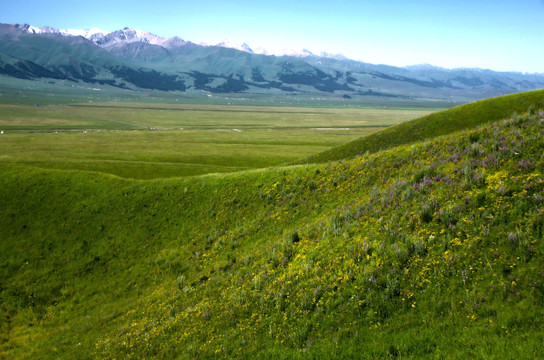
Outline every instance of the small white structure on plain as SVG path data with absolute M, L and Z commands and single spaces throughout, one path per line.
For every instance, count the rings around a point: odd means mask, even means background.
M 4 134 L 4 133 L 3 129 L 1 132 L 0 130 L 0 134 Z

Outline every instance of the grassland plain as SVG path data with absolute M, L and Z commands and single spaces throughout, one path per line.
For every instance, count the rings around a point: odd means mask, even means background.
M 340 108 L 268 107 L 198 104 L 189 105 L 125 102 L 61 105 L 0 105 L 0 128 L 4 131 L 0 143 L 0 161 L 47 168 L 88 170 L 109 173 L 124 177 L 142 179 L 199 175 L 207 173 L 229 172 L 280 165 L 324 150 L 432 111 L 428 109 L 384 109 L 368 108 L 348 109 Z
M 0 352 L 4 357 L 41 358 L 427 358 L 538 359 L 544 339 L 544 240 L 544 112 L 534 108 L 527 113 L 472 129 L 339 162 L 257 170 L 177 179 L 131 180 L 104 174 L 32 168 L 3 163 L 0 168 L 1 298 L 2 323 Z

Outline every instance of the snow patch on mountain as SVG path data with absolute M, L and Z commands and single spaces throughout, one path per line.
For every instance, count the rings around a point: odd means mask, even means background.
M 253 54 L 254 52 L 250 46 L 246 43 L 245 42 L 241 43 L 232 41 L 227 39 L 219 43 L 214 45 L 215 46 L 234 49 L 242 51 Z
M 253 48 L 244 42 L 238 42 L 230 40 L 225 40 L 221 42 L 213 45 L 206 43 L 202 43 L 199 45 L 206 46 L 216 46 L 234 49 L 242 51 L 253 54 L 265 55 L 286 56 L 302 57 L 317 56 L 309 50 L 305 49 L 287 49 L 283 48 L 277 49 L 270 49 L 262 47 Z
M 287 56 L 303 58 L 312 57 L 321 57 L 334 59 L 339 60 L 350 60 L 341 54 L 336 54 L 324 52 L 319 53 L 319 55 L 307 49 L 299 49 L 287 48 L 289 49 L 281 48 L 272 50 L 260 47 L 254 49 L 255 54 L 271 55 L 280 56 Z
M 268 49 L 260 47 L 255 49 L 255 53 L 258 54 L 266 55 L 285 56 L 299 57 L 301 58 L 317 56 L 314 53 L 307 49 L 287 49 L 283 48 L 275 49 Z
M 28 24 L 15 24 L 14 27 L 20 29 L 28 33 L 35 34 L 41 34 L 45 32 L 40 28 L 32 26 Z
M 66 36 L 81 36 L 88 39 L 94 36 L 99 35 L 105 36 L 106 32 L 96 28 L 84 30 L 74 29 L 57 29 L 50 27 L 46 26 L 39 28 L 31 25 L 25 24 L 17 24 L 14 26 L 28 33 L 35 34 L 60 34 Z
M 65 36 L 80 36 L 89 40 L 95 44 L 103 48 L 110 48 L 120 46 L 131 43 L 141 42 L 153 45 L 157 45 L 168 49 L 193 44 L 178 37 L 166 38 L 150 33 L 128 27 L 109 33 L 97 28 L 82 30 L 76 29 L 58 30 L 53 28 L 47 27 L 38 28 L 27 24 L 15 26 L 29 33 L 36 34 L 59 34 Z M 229 40 L 225 40 L 216 44 L 200 43 L 203 46 L 215 46 L 234 49 L 248 53 L 254 54 L 297 57 L 301 58 L 312 57 L 322 57 L 331 58 L 339 60 L 348 60 L 342 54 L 331 54 L 323 52 L 318 55 L 307 49 L 291 49 L 281 48 L 271 49 L 262 47 L 254 48 L 250 47 L 247 43 Z
M 120 44 L 124 44 L 136 42 L 144 42 L 149 44 L 162 46 L 166 43 L 168 39 L 149 33 L 131 28 L 126 26 L 124 29 L 115 31 L 105 35 L 104 37 L 96 38 L 93 42 L 98 45 L 105 48 L 115 46 Z
M 290 49 L 285 51 L 284 52 L 282 55 L 300 57 L 302 58 L 316 56 L 314 53 L 307 49 L 297 50 Z
M 90 40 L 92 40 L 96 38 L 101 38 L 105 36 L 106 36 L 107 32 L 97 28 L 93 28 L 91 29 L 87 29 L 83 30 L 77 29 L 73 29 L 59 30 L 60 34 L 67 36 L 80 36 Z
M 104 48 L 135 42 L 142 42 L 167 48 L 182 46 L 188 43 L 178 37 L 166 38 L 146 32 L 128 27 L 123 29 L 108 33 L 100 29 L 95 28 L 83 30 L 77 29 L 72 29 L 60 30 L 49 27 L 38 28 L 27 24 L 22 25 L 15 26 L 28 33 L 35 34 L 59 34 L 65 36 L 81 36 L 91 41 L 97 45 Z
M 321 52 L 319 56 L 321 57 L 328 58 L 332 59 L 346 61 L 344 60 L 349 60 L 348 58 L 341 54 L 334 54 L 325 52 Z

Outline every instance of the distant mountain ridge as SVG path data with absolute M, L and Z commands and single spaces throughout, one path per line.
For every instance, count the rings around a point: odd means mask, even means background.
M 39 28 L 26 24 L 15 24 L 15 26 L 29 33 L 36 34 L 60 34 L 66 36 L 81 36 L 104 48 L 110 46 L 124 43 L 143 42 L 168 48 L 176 46 L 180 46 L 190 42 L 183 40 L 176 36 L 171 38 L 166 38 L 147 32 L 127 27 L 110 33 L 96 28 L 83 30 L 77 29 L 72 29 L 62 30 L 49 27 L 43 27 Z M 313 56 L 318 56 L 306 49 L 297 50 L 293 49 L 285 49 L 279 52 L 273 52 L 261 47 L 253 49 L 245 42 L 241 43 L 226 39 L 216 44 L 201 43 L 198 45 L 207 46 L 216 46 L 234 49 L 254 54 L 285 56 L 283 55 L 300 57 Z M 325 53 L 320 53 L 321 57 L 342 57 L 344 56 Z
M 347 59 L 343 56 L 324 53 L 316 55 L 307 50 L 281 56 L 269 55 L 267 51 L 261 48 L 254 49 L 247 44 L 225 41 L 215 45 L 196 44 L 178 37 L 166 38 L 129 27 L 109 33 L 97 29 L 83 30 L 60 30 L 49 27 L 38 28 L 27 24 L 21 25 L 0 24 L 0 74 L 26 79 L 47 78 L 75 81 L 126 88 L 189 91 L 269 93 L 327 93 L 339 96 L 374 96 L 391 98 L 453 100 L 469 101 L 477 99 L 536 89 L 544 88 L 544 75 L 474 69 L 444 69 L 428 65 L 419 65 L 402 68 L 384 65 L 377 65 Z

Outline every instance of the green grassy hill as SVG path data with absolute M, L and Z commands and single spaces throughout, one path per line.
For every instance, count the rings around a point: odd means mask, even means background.
M 317 163 L 351 158 L 367 153 L 373 153 L 396 146 L 408 144 L 452 133 L 456 131 L 473 128 L 477 126 L 499 120 L 510 116 L 516 113 L 524 113 L 531 105 L 535 108 L 544 107 L 544 89 L 528 92 L 487 99 L 455 107 L 447 110 L 428 115 L 359 139 L 298 161 L 296 163 Z
M 0 356 L 7 358 L 112 358 L 475 358 L 494 359 L 539 357 L 544 336 L 544 155 L 544 112 L 536 110 L 469 130 L 336 163 L 299 166 L 170 180 L 127 180 L 103 174 L 78 171 L 45 170 L 13 165 L 0 165 L 0 291 Z

